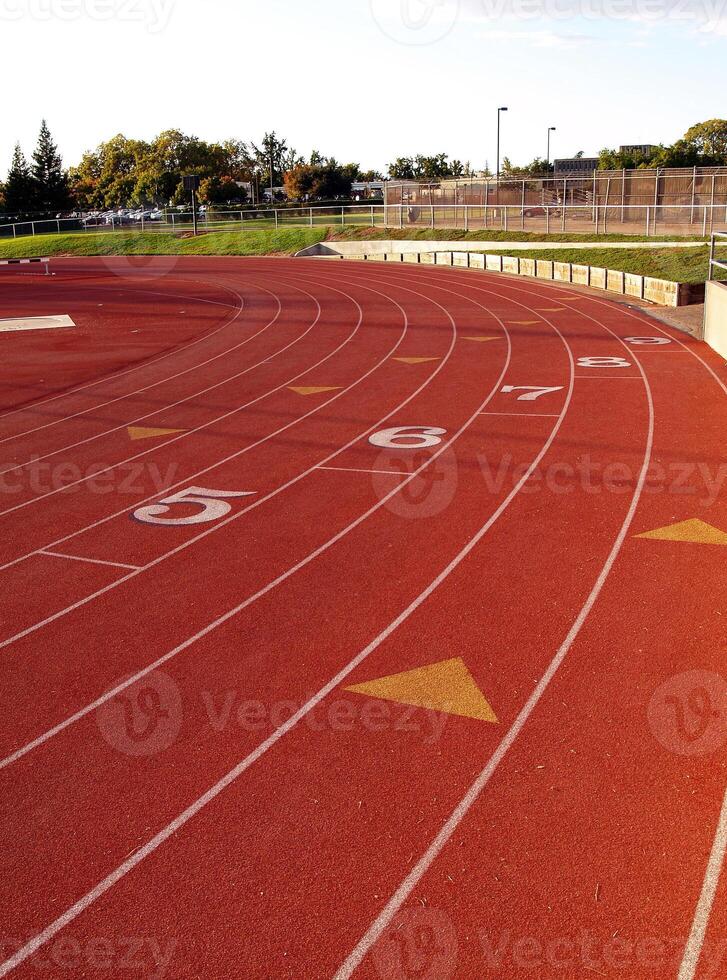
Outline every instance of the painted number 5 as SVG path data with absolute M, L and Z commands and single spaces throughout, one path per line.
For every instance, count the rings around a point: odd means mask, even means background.
M 191 487 L 163 499 L 159 503 L 138 509 L 133 514 L 134 518 L 144 523 L 168 526 L 183 526 L 210 522 L 222 518 L 232 510 L 231 505 L 223 498 L 238 498 L 254 494 L 251 492 L 242 492 L 222 491 L 197 487 Z M 175 504 L 196 505 L 202 508 L 198 513 L 184 517 L 165 517 Z
M 403 426 L 380 431 L 370 437 L 369 443 L 380 448 L 417 450 L 434 447 L 442 442 L 441 436 L 446 435 L 446 430 L 442 428 L 423 426 Z

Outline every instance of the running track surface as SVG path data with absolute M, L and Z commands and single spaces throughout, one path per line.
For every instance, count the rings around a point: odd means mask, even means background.
M 56 260 L 51 279 L 12 274 L 0 279 L 2 317 L 69 314 L 76 328 L 0 335 L 0 569 L 2 589 L 0 768 L 2 976 L 244 978 L 718 977 L 727 975 L 727 882 L 720 875 L 725 837 L 725 618 L 727 369 L 713 351 L 638 311 L 562 287 L 461 270 L 273 259 Z

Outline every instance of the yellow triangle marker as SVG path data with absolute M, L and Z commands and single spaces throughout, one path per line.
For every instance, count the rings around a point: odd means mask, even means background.
M 434 361 L 440 360 L 440 357 L 398 357 L 393 360 L 410 365 L 414 365 Z
M 655 540 L 671 541 L 685 543 L 718 545 L 727 546 L 727 533 L 722 531 L 699 519 L 693 519 L 637 535 L 636 538 Z
M 333 391 L 340 390 L 341 386 L 312 386 L 292 387 L 292 386 L 288 388 L 293 392 L 300 395 L 305 396 Z
M 541 308 L 537 310 L 539 311 L 537 312 L 544 312 L 548 313 L 553 312 L 563 312 L 565 308 Z
M 387 701 L 392 701 L 496 724 L 498 720 L 492 708 L 480 690 L 462 658 L 456 658 L 345 688 L 347 691 Z
M 465 336 L 460 339 L 476 342 L 482 343 L 504 339 L 499 336 Z
M 187 431 L 183 429 L 151 428 L 135 427 L 128 427 L 127 430 L 129 436 L 132 441 L 137 441 L 146 439 L 155 438 Z
M 509 324 L 514 325 L 537 325 L 542 323 L 542 320 L 536 321 L 508 321 Z

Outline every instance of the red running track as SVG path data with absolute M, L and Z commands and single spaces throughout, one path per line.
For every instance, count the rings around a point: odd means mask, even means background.
M 727 834 L 725 607 L 727 369 L 713 351 L 638 311 L 572 289 L 459 270 L 294 260 L 167 259 L 137 262 L 58 260 L 50 279 L 2 278 L 3 317 L 69 313 L 76 328 L 0 336 L 4 365 L 0 418 L 1 790 L 0 976 L 338 977 L 719 977 L 727 974 L 727 896 L 721 870 Z

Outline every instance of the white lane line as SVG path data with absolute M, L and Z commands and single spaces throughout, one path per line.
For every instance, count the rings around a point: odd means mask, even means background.
M 578 376 L 575 377 L 579 380 L 641 380 L 640 376 L 636 375 L 620 375 L 614 376 L 604 375 Z
M 165 403 L 142 416 L 126 421 L 119 425 L 74 443 L 59 448 L 40 456 L 34 456 L 31 460 L 0 471 L 0 477 L 6 473 L 17 471 L 27 466 L 33 466 L 39 462 L 59 453 L 73 449 L 127 428 L 184 404 L 240 378 L 252 371 L 276 358 L 307 336 L 316 325 L 319 317 L 317 317 L 304 332 L 282 348 L 235 374 L 173 403 Z M 255 339 L 274 325 L 280 317 L 283 308 L 279 297 L 266 288 L 257 286 L 275 298 L 278 308 L 275 317 L 259 330 L 241 343 L 208 360 L 168 378 L 113 400 L 118 401 L 138 394 L 191 372 L 196 372 L 204 366 L 221 357 L 227 356 Z M 82 415 L 101 406 L 76 413 Z M 305 290 L 294 287 L 293 288 L 310 296 Z M 206 425 L 214 424 L 214 420 Z
M 75 327 L 76 325 L 70 316 L 58 314 L 32 317 L 0 319 L 0 332 L 10 332 L 29 331 L 43 329 L 54 329 L 71 327 Z
M 40 555 L 70 560 L 79 562 L 95 564 L 133 570 L 140 570 L 142 566 L 133 565 L 77 556 L 64 554 L 44 550 L 39 552 Z
M 112 382 L 132 372 L 152 365 L 168 357 L 181 353 L 198 344 L 213 337 L 229 325 L 227 321 L 208 333 L 177 349 L 165 352 L 158 356 L 119 372 L 57 394 L 46 399 L 1 413 L 0 420 L 22 412 L 31 412 L 50 403 L 96 386 L 105 382 Z M 237 309 L 237 307 L 212 300 L 196 298 L 177 294 L 148 290 L 134 289 L 133 287 L 123 292 L 163 297 L 181 298 L 210 305 L 221 306 L 227 309 Z M 241 299 L 241 295 L 229 286 L 219 283 L 214 283 L 215 286 Z M 99 291 L 118 291 L 115 287 L 88 285 L 85 288 Z M 203 280 L 190 280 L 190 282 L 209 286 L 210 283 Z
M 568 351 L 571 375 L 567 400 L 562 413 L 549 438 L 528 470 L 479 533 L 479 537 L 470 541 L 455 559 L 399 617 L 363 651 L 345 667 L 300 709 L 232 770 L 145 845 L 131 856 L 0 967 L 0 978 L 10 972 L 36 952 L 164 843 L 218 796 L 346 679 L 354 669 L 413 613 L 460 563 L 507 508 L 533 473 L 552 444 L 569 408 L 573 392 L 573 356 L 561 332 L 552 325 Z M 416 471 L 369 510 L 337 535 L 279 578 L 285 579 L 347 534 L 392 498 L 442 454 L 447 451 L 474 422 L 480 412 L 481 406 L 452 437 Z M 251 597 L 237 607 L 210 624 L 156 663 L 162 663 L 205 636 L 236 615 L 251 601 Z M 483 404 L 487 404 L 497 394 L 510 365 L 512 345 L 508 330 L 498 316 L 493 314 L 503 327 L 508 344 L 508 354 L 500 377 Z M 430 299 L 445 312 L 453 327 L 452 343 L 446 357 L 431 377 L 435 376 L 450 357 L 457 340 L 457 326 L 448 311 Z M 131 680 L 115 689 L 118 693 L 135 681 Z M 151 666 L 138 676 L 142 676 L 156 668 Z M 272 586 L 271 582 L 261 593 L 269 591 Z
M 137 572 L 133 572 L 36 624 L 21 633 L 0 643 L 0 650 L 100 597 L 189 547 L 281 493 L 316 470 L 317 463 L 310 468 L 247 507 L 154 560 Z M 120 687 L 110 691 L 0 761 L 0 770 L 9 766 L 81 719 L 157 668 L 167 658 L 162 658 L 137 674 Z M 315 414 L 357 386 L 387 362 L 404 341 L 409 329 L 409 319 L 405 310 L 396 300 L 388 299 L 402 312 L 403 328 L 395 344 L 379 361 L 350 386 L 283 428 L 287 429 Z M 378 428 L 421 393 L 443 368 L 454 349 L 455 339 L 454 335 L 448 353 L 428 378 L 423 381 L 416 390 L 390 412 L 364 432 L 357 435 L 346 445 L 336 450 L 324 459 L 323 464 L 333 459 Z M 342 290 L 323 284 L 324 288 L 348 297 L 359 308 L 359 322 L 350 336 L 355 336 L 363 319 L 363 311 L 357 301 Z M 385 294 L 366 286 L 362 287 L 382 298 Z M 405 290 L 429 302 L 428 298 L 412 290 Z M 243 450 L 228 458 L 232 460 L 247 450 Z M 351 282 L 338 277 L 337 282 Z M 217 463 L 207 469 L 213 469 L 222 464 Z M 75 533 L 60 541 L 76 537 Z M 333 356 L 336 350 L 323 359 Z M 122 514 L 133 508 L 125 508 Z M 100 524 L 112 518 L 105 518 Z M 268 436 L 259 441 L 265 442 Z M 206 471 L 194 475 L 199 476 Z
M 532 417 L 545 418 L 559 418 L 558 414 L 530 413 L 506 412 L 483 412 L 479 415 L 488 416 L 502 416 L 507 417 L 528 418 Z
M 685 949 L 677 980 L 694 980 L 699 963 L 727 848 L 727 792 L 723 802 L 699 900 L 696 908 L 691 931 Z
M 343 472 L 347 472 L 373 474 L 394 475 L 400 475 L 405 476 L 409 475 L 409 472 L 400 471 L 372 469 L 343 467 L 325 466 L 321 465 L 316 468 L 320 470 Z
M 582 629 L 599 597 L 624 544 L 635 515 L 645 485 L 653 451 L 654 429 L 654 404 L 647 377 L 642 371 L 649 409 L 649 427 L 643 462 L 638 482 L 627 514 L 609 555 L 591 592 L 564 641 L 509 730 L 484 768 L 471 785 L 439 832 L 334 976 L 333 980 L 348 980 L 363 961 L 445 847 L 471 808 L 480 796 L 544 695 Z M 612 333 L 609 327 L 600 324 Z

